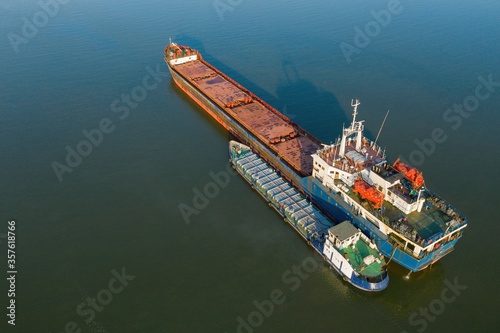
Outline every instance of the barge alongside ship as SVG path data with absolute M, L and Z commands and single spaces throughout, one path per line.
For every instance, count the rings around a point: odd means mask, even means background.
M 382 254 L 413 272 L 424 269 L 452 251 L 467 224 L 468 219 L 449 203 L 426 188 L 421 172 L 398 161 L 391 165 L 387 162 L 385 152 L 374 142 L 363 136 L 363 121 L 356 121 L 358 101 L 353 103 L 353 120 L 350 126 L 343 129 L 341 137 L 332 145 L 324 144 L 265 102 L 205 61 L 197 50 L 171 42 L 165 49 L 164 55 L 174 82 L 220 124 L 280 173 L 282 177 L 316 205 L 328 217 L 337 221 L 349 221 L 365 235 L 375 242 Z
M 229 144 L 229 152 L 230 160 L 237 172 L 275 209 L 314 250 L 321 254 L 328 264 L 347 281 L 357 288 L 366 291 L 381 291 L 387 287 L 389 280 L 385 259 L 377 249 L 376 245 L 350 223 L 346 221 L 336 225 L 322 213 L 300 193 L 283 179 L 273 168 L 251 151 L 250 147 L 232 140 Z

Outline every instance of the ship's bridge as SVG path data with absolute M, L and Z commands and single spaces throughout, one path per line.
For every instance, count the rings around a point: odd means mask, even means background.
M 356 148 L 356 144 L 354 140 L 347 140 L 344 149 L 345 152 L 343 156 L 340 153 L 340 143 L 332 145 L 326 146 L 321 150 L 316 155 L 328 165 L 339 170 L 353 174 L 372 167 L 383 164 L 385 162 L 385 158 L 379 148 L 366 138 L 363 138 L 359 151 Z

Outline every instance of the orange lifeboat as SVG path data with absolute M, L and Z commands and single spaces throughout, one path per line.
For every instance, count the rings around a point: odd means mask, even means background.
M 414 188 L 417 189 L 421 187 L 424 183 L 424 179 L 422 173 L 415 168 L 411 168 L 402 162 L 401 163 L 399 157 L 394 163 L 393 167 L 398 171 L 404 174 L 407 179 L 411 181 Z
M 374 187 L 369 184 L 363 180 L 359 179 L 360 180 L 355 180 L 354 185 L 354 193 L 360 193 L 361 197 L 374 203 L 374 209 L 381 209 L 384 199 L 384 194 L 379 191 Z

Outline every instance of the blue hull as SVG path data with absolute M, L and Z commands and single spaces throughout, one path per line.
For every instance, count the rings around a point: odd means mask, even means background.
M 249 146 L 289 182 L 310 199 L 329 216 L 338 221 L 349 220 L 368 237 L 375 240 L 379 249 L 384 256 L 392 258 L 393 261 L 414 272 L 422 270 L 440 259 L 453 250 L 454 245 L 458 240 L 458 238 L 444 245 L 438 250 L 420 259 L 414 257 L 390 244 L 386 235 L 380 232 L 376 226 L 367 220 L 355 214 L 340 196 L 326 188 L 315 177 L 301 177 L 290 167 L 240 124 L 212 101 L 205 94 L 194 87 L 173 69 L 169 67 L 171 73 L 175 83 L 217 121 L 244 144 Z
M 381 291 L 387 288 L 389 281 L 389 276 L 377 283 L 371 283 L 367 281 L 362 280 L 357 276 L 353 272 L 351 276 L 347 276 L 341 271 L 331 262 L 325 258 L 325 260 L 338 274 L 342 276 L 344 280 L 348 282 L 357 288 L 365 291 L 374 292 Z M 317 242 L 313 242 L 312 245 L 318 253 L 320 253 L 323 257 L 323 244 Z
M 375 240 L 378 247 L 382 254 L 387 257 L 392 257 L 392 260 L 404 267 L 414 272 L 422 270 L 434 263 L 453 250 L 455 244 L 459 238 L 449 242 L 427 256 L 420 259 L 419 260 L 389 243 L 387 236 L 379 231 L 375 225 L 361 216 L 358 216 L 350 210 L 350 206 L 337 194 L 324 187 L 319 181 L 312 177 L 301 178 L 301 185 L 296 184 L 305 190 L 314 202 L 328 213 L 333 218 L 340 221 L 349 220 L 366 235 L 371 239 Z

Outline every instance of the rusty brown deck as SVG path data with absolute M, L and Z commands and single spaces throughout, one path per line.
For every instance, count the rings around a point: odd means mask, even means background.
M 304 176 L 312 174 L 312 156 L 320 147 L 320 142 L 269 105 L 210 65 L 201 59 L 174 66 L 175 70 L 211 99 L 217 105 L 265 144 L 299 173 Z

